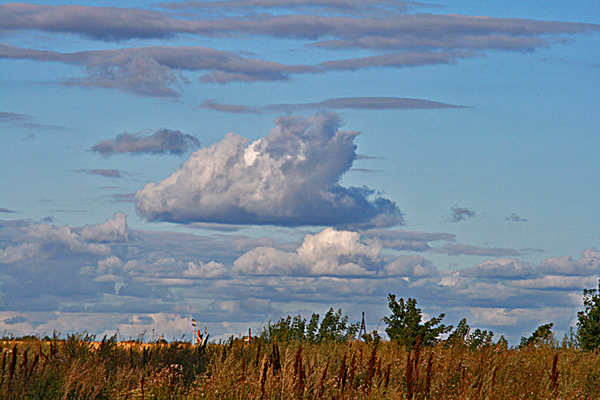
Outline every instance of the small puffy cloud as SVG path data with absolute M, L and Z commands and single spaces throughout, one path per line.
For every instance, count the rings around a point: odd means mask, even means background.
M 476 216 L 475 211 L 469 208 L 455 206 L 451 208 L 451 213 L 447 220 L 449 222 L 455 223 L 467 220 Z
M 9 246 L 4 249 L 0 249 L 0 263 L 4 263 L 7 264 L 12 263 L 26 259 L 36 257 L 39 253 L 40 248 L 39 244 L 31 243 L 22 243 L 17 246 Z
M 66 246 L 72 253 L 89 253 L 97 255 L 102 255 L 109 254 L 110 250 L 109 246 L 102 244 L 90 243 L 86 243 L 77 233 L 72 231 L 71 228 L 65 225 L 59 228 L 46 224 L 31 224 L 27 236 L 38 239 L 45 245 L 53 245 Z
M 349 98 L 335 98 L 313 103 L 285 104 L 275 104 L 262 107 L 218 103 L 214 100 L 209 100 L 203 103 L 199 108 L 210 109 L 221 112 L 238 114 L 243 113 L 258 114 L 288 112 L 294 112 L 306 110 L 328 110 L 347 109 L 380 110 L 417 109 L 463 108 L 465 107 L 421 99 L 390 97 L 351 97 Z
M 540 269 L 545 273 L 550 274 L 554 274 L 578 276 L 600 275 L 600 252 L 593 247 L 583 251 L 581 256 L 577 261 L 568 256 L 560 257 L 555 257 L 544 260 L 540 265 Z
M 393 261 L 385 265 L 384 270 L 388 276 L 413 277 L 424 277 L 437 274 L 437 271 L 432 262 L 419 255 L 412 255 L 410 256 L 402 256 L 397 258 Z
M 506 217 L 505 220 L 513 222 L 528 222 L 528 220 L 524 218 L 522 218 L 516 214 L 514 213 L 512 213 L 512 214 Z
M 402 215 L 394 202 L 381 197 L 371 198 L 374 192 L 368 188 L 344 187 L 338 183 L 342 175 L 350 169 L 356 157 L 354 141 L 359 132 L 338 130 L 341 122 L 337 114 L 322 113 L 309 118 L 294 116 L 276 118 L 276 127 L 265 137 L 250 143 L 240 135 L 229 133 L 220 142 L 192 153 L 182 168 L 159 183 L 150 183 L 136 193 L 137 209 L 141 216 L 151 221 L 167 221 L 183 223 L 198 222 L 216 222 L 230 224 L 265 224 L 291 226 L 312 225 L 373 224 L 388 226 L 402 222 Z
M 30 223 L 26 226 L 18 228 L 13 235 L 13 241 L 22 241 L 17 245 L 10 245 L 0 250 L 0 263 L 10 264 L 29 259 L 38 259 L 59 258 L 67 256 L 67 254 L 90 255 L 94 257 L 101 256 L 107 256 L 111 251 L 111 247 L 105 243 L 122 243 L 128 240 L 128 230 L 125 213 L 116 213 L 114 219 L 110 219 L 101 224 L 85 225 L 79 234 L 68 226 L 56 227 L 49 224 L 40 224 Z M 25 231 L 24 235 L 19 231 Z
M 294 252 L 287 252 L 268 247 L 259 247 L 246 253 L 234 262 L 234 270 L 244 274 L 259 275 L 374 275 L 379 267 L 381 262 L 380 257 L 381 247 L 376 244 L 369 245 L 360 241 L 360 236 L 357 232 L 343 231 L 338 231 L 332 228 L 327 228 L 321 232 L 314 235 L 306 235 L 303 244 Z
M 119 135 L 114 139 L 98 141 L 91 149 L 91 150 L 104 156 L 109 156 L 117 154 L 168 154 L 181 155 L 191 149 L 200 145 L 199 140 L 193 136 L 176 130 L 160 129 L 149 135 L 145 135 L 141 132 L 134 134 L 124 133 Z
M 81 233 L 81 238 L 86 241 L 93 242 L 125 242 L 128 238 L 128 228 L 125 213 L 121 212 L 114 214 L 114 219 L 110 219 L 101 224 L 85 225 Z
M 212 261 L 208 263 L 198 262 L 200 263 L 188 262 L 188 268 L 181 274 L 187 278 L 199 278 L 204 279 L 223 278 L 229 273 L 223 264 Z

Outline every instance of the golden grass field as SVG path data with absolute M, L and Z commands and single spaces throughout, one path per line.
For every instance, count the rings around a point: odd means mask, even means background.
M 360 341 L 328 342 L 316 344 L 255 339 L 251 344 L 238 339 L 222 343 L 209 343 L 205 348 L 181 342 L 167 344 L 117 343 L 115 337 L 98 342 L 81 335 L 70 335 L 67 339 L 46 341 L 36 339 L 2 341 L 0 359 L 0 398 L 8 399 L 381 399 L 600 399 L 600 355 L 596 352 L 563 347 L 551 343 L 521 348 L 509 348 L 504 344 L 492 344 L 473 350 L 462 344 L 449 345 L 443 342 L 431 347 L 407 349 L 393 342 L 365 343 Z

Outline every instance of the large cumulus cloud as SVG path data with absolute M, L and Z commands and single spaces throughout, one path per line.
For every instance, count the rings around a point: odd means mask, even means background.
M 381 263 L 380 257 L 381 246 L 374 244 L 369 245 L 360 241 L 360 236 L 357 232 L 338 231 L 331 228 L 327 228 L 321 232 L 314 235 L 308 234 L 299 248 L 294 252 L 287 252 L 269 247 L 259 247 L 246 253 L 234 262 L 234 269 L 242 274 L 267 275 L 375 275 Z
M 354 139 L 359 132 L 339 130 L 341 120 L 335 113 L 321 113 L 309 118 L 293 116 L 276 118 L 276 127 L 265 137 L 251 143 L 240 135 L 230 133 L 218 143 L 194 152 L 182 168 L 158 183 L 150 183 L 136 193 L 138 213 L 149 221 L 194 222 L 214 222 L 232 224 L 267 224 L 288 226 L 360 224 L 393 225 L 403 222 L 400 210 L 394 202 L 381 197 L 372 198 L 374 192 L 368 188 L 344 187 L 339 184 L 340 177 L 349 170 L 356 157 Z

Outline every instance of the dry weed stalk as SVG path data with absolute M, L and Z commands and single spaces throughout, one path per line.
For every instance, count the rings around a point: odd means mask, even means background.
M 367 364 L 367 368 L 365 380 L 365 391 L 367 395 L 369 394 L 374 376 L 376 372 L 377 350 L 377 346 L 373 346 L 372 350 L 371 355 Z
M 558 389 L 559 385 L 558 381 L 560 373 L 558 369 L 558 351 L 554 356 L 552 366 L 550 377 L 550 390 L 555 399 L 558 395 Z

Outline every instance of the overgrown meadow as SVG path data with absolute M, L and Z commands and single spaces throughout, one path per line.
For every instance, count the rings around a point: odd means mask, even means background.
M 559 343 L 551 332 L 552 324 L 542 325 L 518 346 L 510 347 L 504 338 L 494 341 L 492 332 L 471 329 L 464 319 L 455 328 L 441 324 L 444 314 L 423 323 L 415 299 L 397 300 L 390 294 L 389 303 L 392 315 L 384 319 L 389 340 L 383 340 L 376 332 L 359 334 L 359 324 L 348 324 L 348 318 L 332 309 L 322 319 L 315 313 L 308 321 L 300 316 L 286 318 L 267 326 L 251 341 L 232 337 L 225 342 L 214 343 L 204 340 L 197 346 L 188 342 L 142 341 L 117 342 L 117 335 L 97 341 L 94 335 L 74 334 L 66 337 L 6 339 L 1 342 L 0 369 L 0 399 L 341 399 L 600 399 L 600 355 L 595 344 L 589 341 L 600 322 L 600 296 L 595 290 L 584 292 L 585 311 L 580 313 L 578 331 L 569 334 Z
M 423 347 L 418 345 L 411 349 L 389 341 L 367 343 L 355 340 L 343 342 L 303 343 L 257 339 L 250 344 L 238 339 L 199 346 L 176 342 L 169 344 L 117 343 L 115 337 L 94 343 L 89 336 L 73 335 L 64 340 L 42 340 L 6 341 L 2 342 L 0 397 L 6 399 L 327 399 L 600 399 L 600 357 L 598 353 L 549 344 L 541 344 L 520 348 L 509 348 L 502 344 L 496 343 L 473 349 L 463 343 L 448 344 L 444 343 Z

